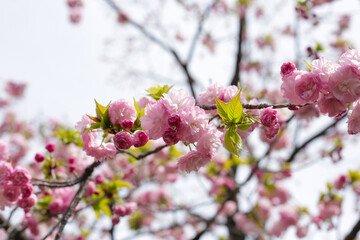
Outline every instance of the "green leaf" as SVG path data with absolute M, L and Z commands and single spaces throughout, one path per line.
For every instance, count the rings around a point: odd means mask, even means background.
M 161 86 L 149 88 L 147 91 L 149 93 L 148 96 L 150 96 L 155 99 L 158 100 L 162 97 L 163 97 L 163 94 L 168 92 L 172 87 L 173 86 L 164 85 L 166 86 L 161 87 Z
M 216 101 L 216 105 L 218 113 L 223 120 L 225 121 L 229 121 L 228 110 L 226 103 L 223 102 L 216 97 L 215 96 Z
M 239 91 L 239 93 L 232 99 L 231 99 L 227 105 L 227 114 L 229 118 L 229 121 L 233 123 L 237 123 L 240 121 L 243 111 L 243 107 L 241 103 L 240 98 L 241 91 Z
M 110 102 L 105 108 L 103 114 L 103 118 L 101 122 L 103 128 L 106 129 L 111 128 L 111 124 L 112 125 L 110 121 L 109 114 L 109 110 Z
M 99 208 L 103 213 L 109 217 L 111 217 L 111 210 L 108 204 L 109 203 L 109 199 L 105 198 L 101 199 L 103 200 L 100 200 L 99 204 Z
M 103 115 L 105 111 L 106 107 L 103 106 L 96 101 L 96 99 L 94 99 L 96 104 L 96 110 L 97 118 L 101 121 L 103 119 Z
M 226 132 L 225 137 L 225 145 L 228 151 L 233 154 L 237 156 L 239 156 L 239 153 L 242 147 L 242 140 L 238 133 L 237 132 L 235 127 L 232 127 Z
M 96 122 L 101 122 L 97 117 L 93 117 L 89 115 L 87 115 L 90 119 Z
M 307 65 L 310 70 L 311 71 L 312 71 L 312 67 L 305 59 L 304 61 L 306 65 Z

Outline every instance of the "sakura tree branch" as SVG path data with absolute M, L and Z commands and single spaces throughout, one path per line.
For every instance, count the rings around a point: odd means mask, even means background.
M 232 81 L 231 81 L 230 85 L 234 85 L 236 86 L 241 83 L 240 66 L 243 54 L 242 51 L 242 44 L 243 36 L 246 25 L 246 20 L 245 16 L 241 16 L 240 18 L 239 16 L 239 20 L 238 43 L 238 47 L 237 45 L 238 51 L 236 56 L 235 69 L 235 70 Z
M 8 232 L 9 239 L 18 240 L 30 240 L 30 238 L 26 237 L 23 233 L 24 229 L 18 229 L 14 226 L 1 215 L 0 216 L 0 230 L 1 228 L 3 229 L 7 232 Z
M 310 138 L 301 145 L 295 148 L 290 156 L 287 161 L 288 163 L 292 162 L 295 158 L 296 155 L 304 148 L 310 143 L 320 137 L 326 134 L 327 131 L 337 125 L 341 120 L 345 118 L 346 114 L 345 114 L 339 119 L 338 119 L 331 124 L 315 135 Z
M 353 228 L 349 233 L 344 239 L 345 240 L 353 240 L 355 239 L 357 234 L 360 230 L 360 219 L 359 219 L 356 224 L 355 224 Z
M 189 64 L 190 63 L 196 48 L 198 39 L 200 36 L 202 32 L 204 22 L 208 16 L 210 14 L 211 10 L 214 6 L 219 0 L 215 0 L 206 8 L 204 12 L 200 17 L 200 19 L 198 25 L 197 30 L 192 40 L 191 46 L 188 55 L 187 60 L 187 64 Z
M 295 109 L 303 107 L 310 105 L 310 104 L 299 105 L 289 104 L 271 104 L 263 103 L 261 104 L 242 104 L 243 108 L 248 109 L 262 109 L 266 108 L 271 107 L 274 109 L 285 108 L 291 109 Z M 205 110 L 213 110 L 217 109 L 216 105 L 197 105 L 201 108 Z
M 142 26 L 133 20 L 128 17 L 127 19 L 128 23 L 129 24 L 135 28 L 144 36 L 151 41 L 156 44 L 174 57 L 176 61 L 180 66 L 185 74 L 187 78 L 188 84 L 190 88 L 192 94 L 195 99 L 196 95 L 194 88 L 195 80 L 188 70 L 188 66 L 186 62 L 183 62 L 177 52 L 171 47 L 162 41 L 147 30 Z M 108 5 L 119 14 L 124 14 L 124 11 L 112 0 L 105 0 Z
M 75 210 L 76 207 L 85 193 L 89 180 L 90 182 L 90 177 L 94 170 L 94 168 L 92 168 L 84 178 L 79 188 L 71 202 L 70 205 L 63 214 L 62 218 L 60 220 L 48 233 L 43 239 L 44 240 L 49 236 L 50 236 L 55 229 L 59 227 L 59 229 L 55 237 L 55 240 L 59 240 L 61 236 L 65 226 L 67 223 L 70 217 Z
M 162 145 L 158 147 L 151 151 L 149 151 L 145 153 L 141 154 L 137 156 L 134 154 L 130 152 L 126 151 L 118 151 L 119 153 L 123 153 L 128 155 L 136 159 L 136 160 L 140 160 L 152 154 L 156 153 L 160 151 L 166 147 L 168 147 L 168 145 Z
M 91 175 L 95 168 L 101 164 L 101 162 L 97 161 L 95 161 L 95 162 L 88 166 L 85 170 L 82 175 L 77 178 L 64 181 L 60 181 L 46 180 L 33 178 L 31 181 L 31 182 L 33 185 L 42 186 L 53 188 L 58 188 L 72 186 L 84 181 L 86 179 Z

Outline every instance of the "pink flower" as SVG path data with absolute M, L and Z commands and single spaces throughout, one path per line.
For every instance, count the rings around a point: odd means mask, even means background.
M 170 127 L 166 129 L 163 134 L 162 137 L 164 141 L 168 146 L 175 145 L 177 142 L 178 144 L 179 138 L 177 132 L 177 131 L 172 128 L 171 129 Z
M 346 104 L 335 98 L 333 94 L 329 93 L 330 94 L 320 94 L 320 97 L 318 101 L 318 105 L 319 109 L 322 114 L 326 114 L 330 117 L 333 117 L 341 114 L 345 112 L 347 107 Z
M 31 196 L 33 190 L 33 186 L 31 184 L 27 183 L 28 184 L 23 185 L 21 188 L 22 197 L 25 198 L 29 197 L 30 196 Z
M 286 62 L 288 63 L 283 63 L 281 67 L 281 71 L 280 73 L 283 78 L 284 76 L 292 74 L 296 69 L 296 68 L 295 64 L 291 62 Z
M 319 211 L 320 211 L 319 216 L 322 220 L 329 219 L 334 216 L 339 216 L 341 213 L 341 203 L 340 201 L 332 200 L 322 200 L 324 201 L 320 201 L 318 205 Z
M 118 132 L 113 138 L 114 143 L 115 147 L 119 150 L 125 150 L 130 148 L 133 144 L 133 137 L 130 133 L 122 131 L 120 132 Z
M 27 85 L 26 83 L 16 83 L 12 81 L 8 81 L 5 87 L 5 91 L 10 95 L 14 97 L 22 97 L 25 89 Z
M 202 153 L 202 155 L 211 158 L 213 157 L 217 149 L 221 146 L 221 142 L 220 137 L 221 139 L 222 134 L 213 124 L 209 124 L 208 128 L 206 130 L 202 135 L 199 140 L 196 147 L 198 151 Z
M 191 96 L 188 95 L 186 91 L 182 90 L 173 89 L 168 93 L 163 94 L 163 104 L 165 105 L 169 112 L 173 113 L 174 112 L 180 112 L 186 108 L 190 107 L 195 105 L 195 99 Z
M 9 163 L 5 162 L 0 162 L 0 185 L 6 184 L 8 181 L 12 179 L 13 172 L 13 168 L 12 167 Z
M 4 161 L 8 160 L 8 159 L 10 155 L 10 149 L 8 144 L 5 140 L 1 139 L 0 140 L 0 161 Z
M 264 128 L 265 136 L 269 139 L 271 140 L 272 139 L 276 136 L 280 128 L 280 124 L 278 123 L 276 124 L 271 127 L 266 127 Z
M 135 108 L 134 106 L 130 104 L 124 99 L 120 99 L 110 104 L 109 109 L 109 114 L 110 120 L 113 125 L 119 124 L 121 125 L 125 119 L 126 120 L 133 122 L 135 121 L 137 117 L 137 113 Z
M 62 199 L 60 198 L 55 198 L 54 200 L 50 202 L 49 207 L 49 209 L 50 213 L 55 215 L 63 213 L 65 211 L 66 207 L 64 207 L 64 204 Z
M 83 115 L 80 121 L 78 122 L 77 123 L 75 127 L 79 132 L 83 133 L 86 128 L 90 127 L 90 124 L 93 123 L 94 123 L 94 121 L 90 119 L 87 115 Z
M 196 106 L 193 106 L 193 107 L 185 109 L 182 113 L 182 126 L 179 132 L 179 136 L 182 141 L 188 143 L 193 143 L 197 141 L 201 136 L 208 125 L 208 121 L 209 119 L 204 110 Z
M 129 202 L 125 204 L 125 211 L 126 215 L 129 215 L 133 213 L 138 207 L 136 202 Z
M 55 145 L 51 143 L 47 144 L 45 147 L 47 151 L 48 149 L 48 153 L 49 151 L 50 153 L 55 151 Z
M 152 104 L 148 104 L 146 108 L 145 109 L 145 115 L 140 118 L 142 128 L 145 129 L 147 136 L 151 139 L 157 139 L 161 137 L 164 131 L 167 126 L 168 116 L 169 114 L 167 109 L 164 105 L 164 101 L 160 99 L 160 100 Z
M 360 100 L 358 100 L 351 105 L 347 116 L 348 118 L 348 133 L 353 135 L 359 133 L 360 131 Z
M 19 187 L 14 185 L 15 184 L 9 184 L 5 186 L 2 193 L 5 199 L 11 202 L 13 202 L 17 200 L 21 193 L 21 192 Z
M 29 209 L 35 205 L 37 201 L 37 198 L 35 194 L 32 194 L 28 197 L 23 197 L 19 199 L 18 198 L 17 205 L 18 206 L 24 209 Z
M 297 226 L 296 232 L 296 236 L 299 238 L 302 238 L 306 237 L 307 234 L 309 229 L 309 226 Z
M 298 96 L 307 103 L 314 102 L 318 99 L 319 95 L 320 87 L 321 84 L 320 79 L 316 74 L 309 72 L 305 73 L 297 76 L 295 80 L 295 91 Z
M 346 175 L 342 175 L 340 176 L 336 179 L 334 183 L 334 187 L 339 190 L 343 189 L 345 186 L 348 180 L 347 176 Z
M 360 51 L 353 49 L 349 49 L 351 50 L 348 50 L 340 56 L 339 61 L 339 63 L 341 66 L 345 66 L 349 65 L 354 67 L 358 70 L 360 70 Z
M 133 122 L 129 120 L 126 119 L 122 121 L 121 126 L 123 129 L 127 130 L 131 130 L 133 126 Z
M 233 218 L 235 222 L 237 227 L 242 230 L 245 234 L 255 234 L 261 231 L 256 223 L 251 220 L 250 220 L 242 213 L 239 212 L 235 214 Z
M 269 234 L 277 237 L 280 237 L 282 234 L 287 228 L 283 223 L 281 220 L 276 220 L 278 221 L 274 222 L 272 226 L 269 230 Z
M 200 167 L 204 166 L 212 159 L 203 155 L 201 152 L 197 151 L 190 151 L 190 152 L 183 156 L 178 159 L 178 169 L 181 171 L 185 171 L 189 173 L 189 172 L 194 171 L 198 171 Z
M 264 197 L 260 197 L 258 200 L 257 204 L 259 211 L 259 215 L 262 220 L 265 220 L 269 218 L 271 213 L 272 204 L 271 202 L 268 198 Z
M 309 121 L 313 118 L 316 118 L 320 116 L 319 110 L 315 104 L 311 104 L 300 108 L 294 112 L 294 113 L 298 119 L 303 119 Z
M 96 185 L 93 181 L 89 181 L 88 185 L 87 186 L 86 190 L 84 194 L 84 197 L 91 197 L 93 193 L 94 194 L 96 191 Z
M 261 123 L 266 127 L 272 127 L 278 123 L 277 111 L 270 108 L 266 108 L 261 112 L 260 119 Z
M 141 147 L 145 145 L 146 145 L 149 140 L 149 138 L 146 134 L 146 132 L 142 131 L 136 131 L 134 135 L 134 147 Z
M 295 90 L 295 79 L 302 74 L 307 73 L 303 71 L 294 70 L 291 74 L 285 75 L 282 78 L 281 93 L 284 98 L 291 104 L 304 104 L 307 102 L 298 96 L 298 95 Z
M 340 66 L 341 65 L 337 64 L 331 60 L 321 57 L 318 59 L 313 60 L 311 66 L 312 66 L 312 70 L 311 72 L 319 76 L 321 83 L 321 89 L 329 90 L 328 84 L 329 78 L 329 76 L 335 72 Z
M 296 225 L 299 219 L 298 209 L 295 206 L 287 205 L 281 208 L 279 212 L 281 221 L 286 227 L 287 228 L 289 226 Z
M 111 158 L 115 156 L 116 154 L 116 149 L 113 143 L 102 143 L 96 139 L 98 137 L 97 136 L 96 132 L 92 132 L 89 131 L 85 132 L 81 135 L 82 142 L 83 140 L 84 148 L 85 152 L 90 156 L 94 156 L 97 161 L 103 161 L 107 158 Z
M 357 71 L 353 66 L 348 65 L 341 67 L 329 77 L 329 85 L 330 89 L 335 97 L 341 101 L 345 103 L 350 103 L 356 100 L 360 97 L 360 75 Z
M 227 87 L 220 92 L 220 96 L 218 98 L 224 102 L 228 102 L 232 99 L 237 95 L 239 91 L 238 87 L 232 85 Z
M 24 221 L 25 221 L 27 225 L 30 230 L 31 233 L 36 236 L 39 235 L 39 231 L 38 222 L 31 214 L 27 213 L 24 217 Z
M 41 163 L 39 162 L 43 162 L 45 158 L 44 155 L 40 154 L 41 153 L 36 153 L 35 157 L 35 161 Z
M 12 175 L 12 179 L 11 179 L 14 185 L 21 186 L 26 184 L 30 182 L 31 178 L 31 176 L 28 170 L 22 167 L 18 166 L 14 169 L 14 171 Z

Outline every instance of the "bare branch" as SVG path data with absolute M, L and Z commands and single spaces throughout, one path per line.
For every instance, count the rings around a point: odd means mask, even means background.
M 295 109 L 307 106 L 312 104 L 297 105 L 291 104 L 269 104 L 264 103 L 260 104 L 255 104 L 257 105 L 249 104 L 242 104 L 243 108 L 248 109 L 262 109 L 270 107 L 274 109 L 285 108 L 291 109 Z M 205 110 L 213 110 L 217 109 L 216 105 L 197 105 L 201 108 Z
M 295 158 L 295 157 L 297 154 L 298 153 L 310 143 L 320 137 L 326 134 L 327 131 L 337 125 L 341 120 L 345 118 L 346 114 L 343 115 L 343 116 L 335 121 L 331 124 L 315 135 L 310 138 L 301 145 L 295 148 L 290 156 L 287 161 L 288 163 L 293 161 Z
M 174 57 L 176 61 L 180 66 L 185 74 L 187 78 L 188 84 L 190 88 L 192 94 L 195 99 L 196 95 L 194 88 L 195 80 L 188 70 L 188 65 L 181 60 L 177 52 L 171 47 L 162 41 L 147 30 L 142 26 L 133 20 L 129 18 L 128 19 L 128 23 L 139 31 L 148 39 L 163 49 Z M 112 0 L 105 0 L 108 5 L 119 14 L 123 14 L 125 12 Z
M 243 37 L 242 39 L 245 30 L 246 24 L 246 20 L 245 16 L 240 16 L 239 18 L 239 22 L 238 41 L 238 47 L 237 45 L 238 50 L 235 63 L 235 70 L 232 81 L 231 81 L 230 85 L 234 85 L 236 86 L 239 84 L 241 84 L 240 66 L 243 54 L 242 51 L 242 43 Z
M 124 151 L 119 151 L 117 152 L 127 154 L 134 158 L 138 160 L 142 159 L 150 155 L 158 152 L 162 150 L 164 148 L 169 146 L 167 145 L 163 145 L 161 146 L 160 146 L 151 151 L 149 151 L 145 153 L 141 154 L 137 156 L 134 154 L 130 152 Z
M 210 14 L 211 10 L 214 6 L 219 0 L 215 0 L 206 8 L 204 12 L 201 16 L 198 25 L 197 30 L 192 40 L 191 46 L 188 54 L 187 61 L 188 66 L 191 61 L 196 48 L 198 39 L 200 36 L 202 32 L 204 22 L 208 16 Z
M 344 239 L 345 240 L 353 240 L 355 239 L 357 234 L 360 230 L 360 218 L 357 223 L 356 223 L 351 231 Z

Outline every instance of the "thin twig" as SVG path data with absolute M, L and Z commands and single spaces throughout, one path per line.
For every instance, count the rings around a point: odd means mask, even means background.
M 245 30 L 246 24 L 246 20 L 245 16 L 239 16 L 239 22 L 238 41 L 238 47 L 237 45 L 238 50 L 235 63 L 235 71 L 231 82 L 230 85 L 234 85 L 236 86 L 239 84 L 241 84 L 241 80 L 240 67 L 243 54 L 242 51 L 242 45 L 243 35 Z
M 356 223 L 351 231 L 344 239 L 345 240 L 353 240 L 355 239 L 357 234 L 360 230 L 360 218 L 357 223 Z
M 310 105 L 310 104 L 299 105 L 289 104 L 271 104 L 264 103 L 260 104 L 242 104 L 243 108 L 246 109 L 262 109 L 270 107 L 274 109 L 285 108 L 291 109 L 295 109 L 303 107 Z M 197 106 L 205 110 L 213 110 L 217 109 L 216 105 L 199 105 Z
M 164 148 L 169 146 L 167 145 L 164 145 L 160 146 L 151 151 L 141 154 L 137 156 L 134 154 L 130 152 L 126 151 L 117 151 L 120 153 L 128 154 L 130 156 L 136 159 L 137 160 L 138 160 L 142 159 L 150 155 L 158 152 L 162 150 Z

